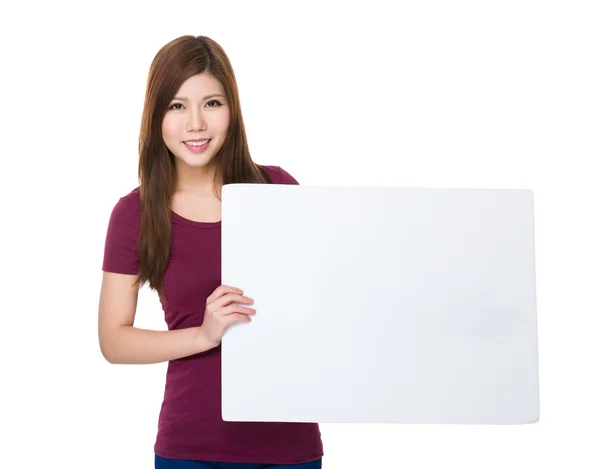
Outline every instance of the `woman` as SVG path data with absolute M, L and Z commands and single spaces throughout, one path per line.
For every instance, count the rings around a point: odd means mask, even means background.
M 229 468 L 244 469 L 268 467 L 321 468 L 323 448 L 319 426 L 315 423 L 225 422 L 221 419 L 221 339 L 227 327 L 234 322 L 249 322 L 255 313 L 251 301 L 237 286 L 221 285 L 221 189 L 224 184 L 235 183 L 299 184 L 290 174 L 278 166 L 261 166 L 252 161 L 248 148 L 234 73 L 227 55 L 219 45 L 208 37 L 183 36 L 167 43 L 158 53 L 150 66 L 139 143 L 139 186 L 119 199 L 111 213 L 105 243 L 99 311 L 99 340 L 102 353 L 109 362 L 143 364 L 169 362 L 154 451 L 156 468 Z M 138 291 L 146 283 L 158 293 L 169 331 L 151 331 L 133 327 Z

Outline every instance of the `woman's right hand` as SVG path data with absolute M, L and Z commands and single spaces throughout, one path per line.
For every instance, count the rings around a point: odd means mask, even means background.
M 253 303 L 253 299 L 243 296 L 242 289 L 221 285 L 207 298 L 207 303 L 202 324 L 200 328 L 210 343 L 213 343 L 215 347 L 219 345 L 228 326 L 236 322 L 251 322 L 251 316 L 255 314 L 256 310 L 242 306 L 237 303 L 244 303 L 248 304 Z

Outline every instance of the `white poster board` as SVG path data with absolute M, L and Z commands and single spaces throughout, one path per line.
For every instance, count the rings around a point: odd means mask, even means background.
M 222 340 L 222 416 L 225 421 L 259 421 L 344 423 L 397 423 L 516 424 L 537 422 L 539 408 L 533 204 L 533 191 L 512 189 L 439 189 L 383 187 L 331 187 L 298 185 L 232 184 L 222 187 L 222 283 L 244 289 L 245 295 L 254 298 L 257 312 L 251 323 L 232 325 Z

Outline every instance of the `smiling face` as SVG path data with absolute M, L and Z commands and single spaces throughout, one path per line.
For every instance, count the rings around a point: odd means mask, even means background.
M 203 72 L 190 78 L 183 83 L 170 103 L 162 123 L 162 134 L 165 144 L 175 157 L 176 169 L 185 171 L 190 169 L 207 167 L 212 158 L 223 145 L 229 124 L 229 109 L 224 90 L 220 82 L 207 73 Z M 205 140 L 209 139 L 208 143 L 201 146 L 186 145 L 185 141 L 198 140 Z

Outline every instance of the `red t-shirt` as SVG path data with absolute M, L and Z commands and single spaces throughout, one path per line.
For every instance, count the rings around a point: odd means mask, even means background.
M 211 350 L 168 362 L 164 398 L 160 412 L 154 453 L 166 458 L 242 463 L 295 464 L 317 460 L 324 455 L 319 425 L 314 423 L 224 422 L 221 413 L 221 345 Z M 172 244 L 169 263 L 164 275 L 164 289 L 167 305 L 163 305 L 168 330 L 202 325 L 207 298 L 221 283 L 221 222 L 195 222 L 172 212 Z M 140 227 L 140 196 L 139 187 L 118 200 L 109 218 L 102 271 L 137 275 L 139 267 L 139 256 L 136 245 Z M 277 166 L 263 166 L 272 184 L 299 184 L 289 173 Z

